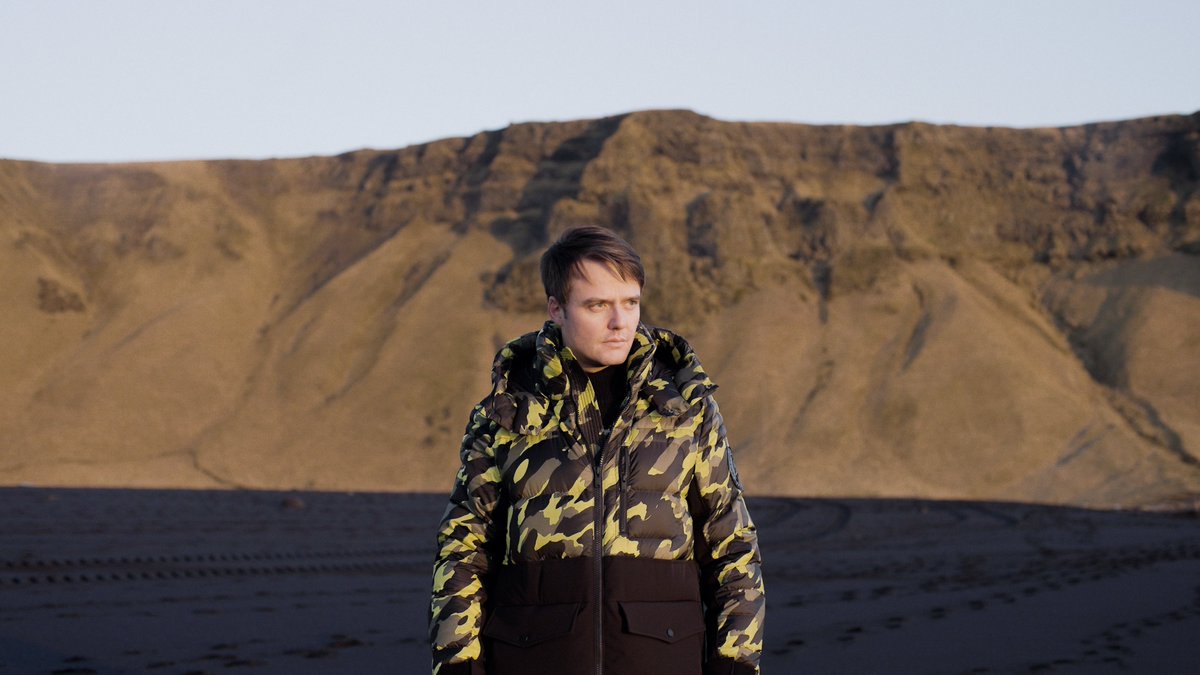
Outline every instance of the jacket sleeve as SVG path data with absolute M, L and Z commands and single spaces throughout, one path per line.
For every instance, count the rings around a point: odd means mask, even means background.
M 706 399 L 704 416 L 698 431 L 698 455 L 692 492 L 689 496 L 696 528 L 696 556 L 701 570 L 701 584 L 708 628 L 708 652 L 705 665 L 705 675 L 747 675 L 759 673 L 759 663 L 763 645 L 765 598 L 756 530 L 748 512 L 728 442 L 722 417 L 712 396 Z
M 460 449 L 461 467 L 457 474 L 448 505 L 437 532 L 437 550 L 433 573 L 430 631 L 434 675 L 483 675 L 483 658 L 480 634 L 483 624 L 489 570 L 499 564 L 502 547 L 503 523 L 497 523 L 500 475 L 496 464 L 493 444 L 496 425 L 485 415 L 481 404 L 474 410 Z

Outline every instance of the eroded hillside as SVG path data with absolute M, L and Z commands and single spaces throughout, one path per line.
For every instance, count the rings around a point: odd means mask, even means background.
M 746 482 L 756 494 L 956 497 L 1117 505 L 1160 501 L 1200 492 L 1200 114 L 1052 129 L 978 129 L 910 124 L 873 128 L 728 123 L 677 110 L 558 124 L 530 124 L 393 151 L 363 151 L 323 158 L 115 165 L 0 164 L 0 481 L 11 484 L 438 490 L 449 487 L 466 412 L 485 392 L 491 355 L 504 340 L 541 325 L 544 303 L 535 263 L 549 240 L 570 224 L 596 222 L 621 232 L 643 253 L 648 272 L 645 319 L 688 334 L 721 388 L 718 395 Z

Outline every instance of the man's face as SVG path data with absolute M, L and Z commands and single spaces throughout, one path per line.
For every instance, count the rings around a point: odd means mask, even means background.
M 641 288 L 636 279 L 621 279 L 607 265 L 584 259 L 581 266 L 582 275 L 575 273 L 571 274 L 567 301 L 564 306 L 555 298 L 549 298 L 547 307 L 550 318 L 561 328 L 565 345 L 570 348 L 585 372 L 595 372 L 607 366 L 623 363 L 629 354 L 640 318 Z

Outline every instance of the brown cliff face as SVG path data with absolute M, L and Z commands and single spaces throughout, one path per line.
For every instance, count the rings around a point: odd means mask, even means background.
M 525 125 L 391 152 L 363 151 L 327 158 L 116 165 L 0 164 L 0 482 L 38 484 L 422 490 L 446 490 L 455 471 L 458 440 L 470 406 L 486 392 L 491 355 L 504 340 L 540 325 L 544 311 L 536 260 L 549 241 L 571 223 L 601 223 L 639 247 L 648 268 L 645 320 L 685 332 L 713 374 L 745 482 L 755 494 L 958 497 L 1114 505 L 1152 502 L 1200 493 L 1200 113 L 1060 129 L 977 129 L 911 124 L 872 128 L 726 123 L 685 112 L 645 112 L 593 121 Z

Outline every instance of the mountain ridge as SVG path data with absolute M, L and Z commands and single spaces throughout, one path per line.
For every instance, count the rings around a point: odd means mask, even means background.
M 0 481 L 121 486 L 438 490 L 450 485 L 460 432 L 471 405 L 485 394 L 490 357 L 503 341 L 540 325 L 545 313 L 536 260 L 553 236 L 572 223 L 599 223 L 627 236 L 647 260 L 646 320 L 688 335 L 721 388 L 720 400 L 747 484 L 757 494 L 998 498 L 1096 505 L 1143 503 L 1199 492 L 1200 310 L 1200 114 L 1030 130 L 905 124 L 863 127 L 721 122 L 688 111 L 651 111 L 563 123 L 531 123 L 394 150 L 361 150 L 330 157 L 93 165 L 0 161 L 0 306 L 8 310 L 0 357 Z

